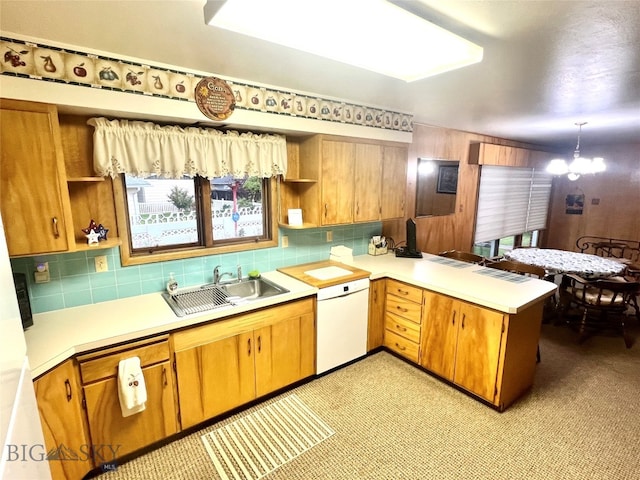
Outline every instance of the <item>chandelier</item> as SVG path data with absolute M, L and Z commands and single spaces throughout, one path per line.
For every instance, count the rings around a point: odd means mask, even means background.
M 603 157 L 596 157 L 592 159 L 582 157 L 580 154 L 580 138 L 582 126 L 588 122 L 582 122 L 574 124 L 579 127 L 577 143 L 571 163 L 567 163 L 565 159 L 559 158 L 551 160 L 546 169 L 550 173 L 557 176 L 566 175 L 570 181 L 575 181 L 582 175 L 589 174 L 593 174 L 605 171 L 606 168 Z

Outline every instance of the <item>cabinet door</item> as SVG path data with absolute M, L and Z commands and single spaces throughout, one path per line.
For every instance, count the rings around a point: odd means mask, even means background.
M 259 397 L 312 375 L 315 370 L 314 314 L 309 313 L 304 315 L 283 320 L 268 326 L 255 330 L 254 335 L 256 346 L 255 355 L 256 377 L 256 395 Z
M 458 331 L 459 315 L 455 308 L 458 302 L 452 298 L 426 291 L 423 293 L 425 301 L 422 319 L 421 359 L 420 364 L 425 368 L 449 380 L 453 380 Z
M 53 479 L 80 479 L 93 468 L 93 464 L 89 449 L 90 442 L 86 430 L 86 422 L 82 405 L 82 392 L 73 360 L 68 360 L 50 372 L 34 381 L 34 385 L 38 408 L 44 436 L 47 453 L 60 448 L 60 454 L 72 456 L 77 455 L 77 461 L 50 461 L 49 465 Z
M 354 195 L 354 167 L 355 147 L 354 143 L 341 142 L 324 140 L 322 146 L 322 170 L 321 213 L 322 225 L 328 225 L 352 223 L 353 219 Z
M 182 428 L 186 428 L 255 399 L 254 366 L 254 343 L 253 334 L 248 332 L 181 351 L 175 353 L 180 412 Z
M 57 114 L 54 106 L 24 102 L 14 102 L 3 100 L 0 112 L 1 157 L 0 168 L 0 204 L 8 248 L 10 255 L 23 255 L 64 251 L 68 249 L 68 243 L 65 222 L 70 210 L 67 192 L 61 189 L 62 181 L 66 181 L 64 173 L 64 160 L 62 156 Z
M 96 454 L 96 464 L 107 462 L 151 444 L 177 432 L 177 423 L 173 391 L 173 383 L 169 361 L 142 368 L 148 397 L 145 411 L 126 417 L 122 417 L 118 394 L 117 378 L 113 377 L 84 386 L 89 426 L 93 444 L 103 446 Z
M 386 281 L 382 279 L 370 281 L 368 328 L 368 333 L 367 352 L 383 345 L 385 309 L 385 292 Z
M 496 394 L 496 383 L 501 350 L 500 348 L 503 329 L 503 313 L 460 302 L 459 310 L 460 321 L 457 345 L 455 369 L 453 381 L 464 388 L 492 402 Z
M 355 150 L 354 203 L 354 222 L 368 222 L 380 220 L 381 203 L 382 155 L 382 149 L 379 145 L 363 144 L 356 144 Z
M 395 147 L 385 146 L 383 149 L 383 162 L 381 192 L 382 201 L 381 204 L 381 219 L 385 219 L 400 218 L 405 216 L 405 200 L 407 180 L 407 172 L 408 152 L 406 147 Z

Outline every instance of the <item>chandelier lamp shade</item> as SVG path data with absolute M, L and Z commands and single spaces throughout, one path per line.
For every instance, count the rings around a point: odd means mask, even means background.
M 582 126 L 588 122 L 574 123 L 579 129 L 577 142 L 572 161 L 569 164 L 565 159 L 559 158 L 551 160 L 546 169 L 551 174 L 557 176 L 567 175 L 567 178 L 571 181 L 575 181 L 583 175 L 599 173 L 606 170 L 606 166 L 602 157 L 594 157 L 593 159 L 582 157 L 580 151 L 580 138 Z

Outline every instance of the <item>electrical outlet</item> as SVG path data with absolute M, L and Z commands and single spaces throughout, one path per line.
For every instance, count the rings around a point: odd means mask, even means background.
M 50 281 L 50 276 L 48 262 L 41 262 L 36 264 L 36 272 L 34 272 L 34 279 L 35 283 L 46 283 Z
M 282 236 L 281 239 L 281 244 L 282 248 L 288 248 L 289 245 L 288 236 Z
M 333 232 L 331 231 L 327 231 L 326 234 L 326 242 L 332 242 L 333 240 Z
M 95 271 L 99 273 L 102 272 L 106 272 L 108 271 L 108 267 L 107 256 L 103 255 L 99 256 L 94 257 L 95 264 Z

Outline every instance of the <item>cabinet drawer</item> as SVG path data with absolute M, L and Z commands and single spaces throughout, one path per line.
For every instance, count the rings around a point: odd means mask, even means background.
M 406 319 L 393 313 L 386 312 L 385 317 L 385 329 L 403 337 L 415 343 L 419 343 L 420 335 L 420 325 Z
M 405 357 L 415 363 L 418 363 L 419 359 L 419 346 L 418 344 L 407 339 L 388 330 L 385 330 L 384 337 L 384 346 L 397 353 Z
M 121 350 L 114 352 L 112 348 L 105 352 L 103 356 L 96 357 L 95 354 L 89 354 L 94 358 L 86 359 L 89 355 L 79 358 L 82 383 L 85 384 L 109 377 L 117 377 L 119 361 L 136 356 L 140 358 L 142 367 L 143 367 L 169 360 L 170 354 L 168 340 L 162 340 L 162 341 L 134 348 L 124 345 Z
M 393 280 L 387 280 L 387 293 L 400 297 L 412 302 L 420 304 L 422 303 L 422 289 L 418 287 L 413 286 L 400 282 Z
M 421 315 L 422 305 L 411 302 L 403 298 L 392 295 L 387 295 L 386 300 L 385 311 L 389 313 L 393 313 L 402 317 L 409 321 L 420 324 L 421 320 Z

